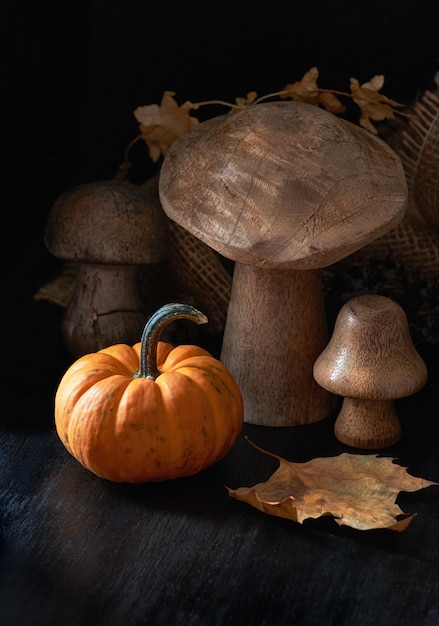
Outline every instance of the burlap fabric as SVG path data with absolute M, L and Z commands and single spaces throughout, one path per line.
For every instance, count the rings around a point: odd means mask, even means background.
M 393 148 L 400 158 L 406 175 L 408 190 L 408 202 L 407 213 L 400 225 L 385 235 L 356 253 L 354 257 L 356 261 L 373 257 L 378 259 L 392 257 L 409 270 L 418 272 L 426 278 L 439 278 L 439 91 L 439 72 L 434 79 L 432 88 L 426 91 L 422 96 L 408 111 L 410 118 L 404 118 L 404 122 L 395 125 L 395 130 L 384 139 Z

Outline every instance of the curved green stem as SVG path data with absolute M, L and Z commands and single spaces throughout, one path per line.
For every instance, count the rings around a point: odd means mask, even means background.
M 157 366 L 157 346 L 162 332 L 166 325 L 178 319 L 188 319 L 193 321 L 198 324 L 202 324 L 207 323 L 208 318 L 196 308 L 187 304 L 171 303 L 165 305 L 156 311 L 150 318 L 144 328 L 141 339 L 140 362 L 140 366 L 139 370 L 135 375 L 136 378 L 146 378 L 154 380 L 161 374 Z

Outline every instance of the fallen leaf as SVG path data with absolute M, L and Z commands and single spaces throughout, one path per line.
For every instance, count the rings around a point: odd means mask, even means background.
M 439 484 L 431 481 L 409 475 L 406 469 L 394 463 L 395 459 L 376 455 L 361 455 L 345 453 L 335 457 L 316 458 L 304 463 L 289 462 L 252 444 L 262 452 L 278 459 L 280 466 L 266 482 L 257 484 L 252 487 L 243 487 L 236 489 L 228 489 L 229 496 L 245 502 L 267 514 L 284 518 L 301 523 L 308 519 L 313 519 L 331 515 L 339 526 L 346 525 L 359 530 L 386 529 L 401 531 L 407 528 L 414 514 L 398 519 L 404 513 L 395 502 L 397 496 L 400 491 L 410 492 Z

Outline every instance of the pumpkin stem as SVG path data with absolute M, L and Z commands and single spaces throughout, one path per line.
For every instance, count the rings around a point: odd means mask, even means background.
M 160 374 L 157 364 L 157 347 L 160 336 L 167 324 L 178 319 L 188 319 L 200 324 L 207 323 L 208 318 L 193 306 L 187 304 L 171 303 L 163 306 L 152 315 L 145 326 L 142 334 L 140 356 L 140 369 L 134 376 L 155 380 Z

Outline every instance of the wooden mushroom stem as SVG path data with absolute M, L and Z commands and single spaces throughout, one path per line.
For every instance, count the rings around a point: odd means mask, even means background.
M 396 444 L 401 436 L 401 426 L 398 418 L 393 399 L 361 399 L 345 397 L 339 414 L 336 420 L 334 428 L 335 435 L 339 441 L 349 446 L 366 449 L 383 448 Z
M 221 360 L 232 373 L 240 388 L 244 399 L 245 421 L 253 424 L 275 426 L 293 426 L 319 421 L 329 416 L 335 408 L 335 397 L 316 383 L 313 377 L 313 363 L 328 341 L 328 332 L 321 279 L 319 270 L 292 271 L 266 270 L 236 262 L 233 283 L 222 347 Z

